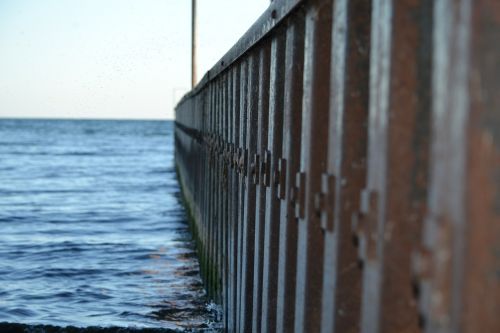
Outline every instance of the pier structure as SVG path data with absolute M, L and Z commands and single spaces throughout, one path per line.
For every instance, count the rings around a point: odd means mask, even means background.
M 175 133 L 176 165 L 197 242 L 202 274 L 210 296 L 222 305 L 224 324 L 228 332 L 437 332 L 500 332 L 500 7 L 496 0 L 275 0 L 250 29 L 177 105 Z

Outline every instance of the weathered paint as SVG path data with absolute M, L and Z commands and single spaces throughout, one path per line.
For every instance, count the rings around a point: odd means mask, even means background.
M 495 0 L 380 0 L 276 0 L 249 31 L 177 106 L 175 136 L 177 169 L 200 258 L 201 272 L 210 296 L 222 305 L 225 325 L 228 332 L 500 332 L 500 98 L 500 7 Z

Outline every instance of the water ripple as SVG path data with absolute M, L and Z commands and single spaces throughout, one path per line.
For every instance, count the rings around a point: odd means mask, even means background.
M 219 310 L 207 300 L 199 274 L 199 266 L 180 200 L 180 191 L 176 179 L 173 158 L 172 122 L 0 120 L 0 228 L 0 320 L 12 323 L 0 323 L 0 332 L 136 332 L 135 328 L 122 329 L 118 327 L 137 327 L 137 332 L 170 332 L 175 329 L 210 331 L 218 329 Z

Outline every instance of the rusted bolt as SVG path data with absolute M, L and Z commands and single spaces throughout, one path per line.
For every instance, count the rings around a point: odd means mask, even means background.
M 262 185 L 267 187 L 271 185 L 271 169 L 270 171 L 271 163 L 271 154 L 269 150 L 266 150 L 263 157 L 263 161 L 261 165 L 261 171 Z
M 327 173 L 323 173 L 321 179 L 321 192 L 317 194 L 319 197 L 314 199 L 318 200 L 316 207 L 316 212 L 321 220 L 321 228 L 324 230 L 333 231 L 334 227 L 334 210 L 336 187 L 336 178 L 333 174 Z
M 231 144 L 230 151 L 230 164 L 233 169 L 236 168 L 237 163 L 236 152 L 236 148 L 234 144 Z
M 359 246 L 359 239 L 361 235 L 365 232 L 365 228 L 364 224 L 365 220 L 365 214 L 361 212 L 354 212 L 351 217 L 351 228 L 353 240 L 353 242 L 355 246 Z
M 275 186 L 279 186 L 280 182 L 280 171 L 277 167 L 274 171 L 273 176 L 273 185 Z
M 377 192 L 370 189 L 364 189 L 361 193 L 360 211 L 352 215 L 351 221 L 351 225 L 353 236 L 353 240 L 356 245 L 357 242 L 359 256 L 360 260 L 372 259 L 376 259 L 377 253 L 377 230 L 378 208 L 378 197 Z
M 246 151 L 241 148 L 240 147 L 238 151 L 239 159 L 238 163 L 239 169 L 239 173 L 244 174 L 246 170 L 245 171 L 246 165 Z
M 253 182 L 255 185 L 259 184 L 260 168 L 260 155 L 258 154 L 254 154 L 254 159 L 251 165 L 251 174 L 253 177 Z
M 291 186 L 290 188 L 290 192 L 289 194 L 290 198 L 290 202 L 292 206 L 294 206 L 297 198 L 297 188 L 295 186 Z
M 367 240 L 366 221 L 365 214 L 361 212 L 353 213 L 351 220 L 351 225 L 353 238 L 353 242 L 358 249 L 358 263 L 360 267 L 363 267 L 363 263 L 366 259 L 367 251 Z
M 320 217 L 325 205 L 325 194 L 320 192 L 316 193 L 315 194 L 314 199 L 314 203 L 315 211 L 318 217 Z
M 260 163 L 260 171 L 259 171 L 262 176 L 264 177 L 262 177 L 262 181 L 264 184 L 264 180 L 263 178 L 265 177 L 266 167 L 266 162 L 265 160 Z
M 238 169 L 237 171 L 239 172 L 239 162 L 240 148 L 236 148 L 238 149 L 235 149 L 234 155 L 234 159 L 235 167 L 236 168 Z
M 297 190 L 295 204 L 295 214 L 297 218 L 304 218 L 305 216 L 305 173 L 303 172 L 298 172 L 296 175 L 295 182 L 295 186 Z
M 226 157 L 225 155 L 226 162 L 229 166 L 230 167 L 231 167 L 232 161 L 231 155 L 231 151 L 230 144 L 228 144 L 228 146 L 226 148 Z
M 217 141 L 217 149 L 218 147 L 217 152 L 220 154 L 224 153 L 223 152 L 224 142 L 221 136 L 218 136 Z
M 230 165 L 231 163 L 231 143 L 227 142 L 226 145 L 226 150 L 225 155 L 226 163 Z
M 278 161 L 277 165 L 277 169 L 275 171 L 276 176 L 274 181 L 275 183 L 278 187 L 277 191 L 277 195 L 279 199 L 283 199 L 285 198 L 286 190 L 286 159 L 280 158 Z

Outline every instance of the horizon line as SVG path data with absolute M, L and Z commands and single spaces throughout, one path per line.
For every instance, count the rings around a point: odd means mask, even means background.
M 0 116 L 0 121 L 3 120 L 74 120 L 107 121 L 175 121 L 175 118 L 109 118 L 75 117 L 27 117 L 17 116 L 13 117 L 5 116 Z

